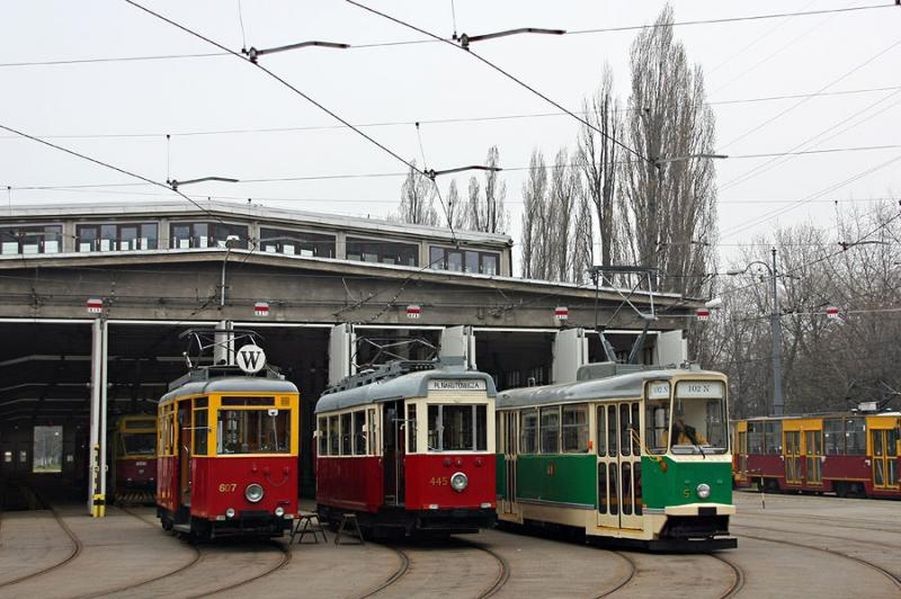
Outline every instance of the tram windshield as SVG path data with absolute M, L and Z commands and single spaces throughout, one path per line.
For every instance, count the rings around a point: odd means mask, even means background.
M 125 455 L 142 455 L 155 454 L 156 450 L 156 437 L 155 433 L 141 433 L 139 434 L 126 434 L 122 436 L 122 440 L 123 450 Z
M 429 404 L 428 409 L 428 451 L 487 451 L 487 407 L 483 405 L 464 404 L 460 405 L 439 405 Z
M 716 381 L 682 381 L 677 384 L 673 407 L 670 439 L 672 454 L 725 454 L 728 448 L 724 389 L 722 382 Z
M 271 409 L 218 410 L 218 454 L 290 453 L 290 410 L 279 410 Z

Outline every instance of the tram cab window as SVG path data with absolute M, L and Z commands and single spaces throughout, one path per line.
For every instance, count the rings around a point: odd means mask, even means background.
M 290 411 L 271 409 L 219 410 L 217 427 L 218 435 L 218 453 L 223 454 L 286 453 L 290 453 Z
M 674 402 L 670 439 L 672 452 L 677 454 L 718 453 L 725 453 L 728 447 L 727 438 L 725 402 L 723 384 L 717 381 L 682 381 L 677 384 Z
M 125 455 L 141 455 L 154 454 L 156 451 L 156 433 L 147 432 L 145 433 L 124 433 L 121 438 L 122 442 L 122 450 Z
M 647 449 L 650 453 L 659 454 L 665 453 L 667 447 L 668 435 L 667 430 L 669 422 L 669 400 L 658 400 L 652 401 L 648 400 L 646 404 L 645 426 L 646 426 L 645 444 Z
M 487 409 L 485 405 L 466 404 L 462 405 L 433 405 L 428 405 L 428 411 L 427 415 L 428 425 L 427 437 L 428 441 L 428 451 L 487 451 Z

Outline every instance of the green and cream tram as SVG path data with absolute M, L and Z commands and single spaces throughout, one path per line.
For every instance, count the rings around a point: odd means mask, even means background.
M 729 535 L 729 517 L 736 512 L 732 503 L 731 456 L 727 426 L 727 379 L 724 374 L 696 369 L 656 368 L 608 363 L 582 366 L 574 383 L 507 390 L 497 395 L 498 459 L 497 471 L 498 515 L 500 522 L 570 527 L 583 530 L 588 539 L 609 539 L 625 545 L 640 545 L 654 550 L 735 548 L 736 540 Z

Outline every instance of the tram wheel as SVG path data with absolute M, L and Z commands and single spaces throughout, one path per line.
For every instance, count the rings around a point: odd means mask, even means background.
M 161 525 L 163 530 L 168 532 L 173 529 L 173 522 L 167 515 L 161 515 Z

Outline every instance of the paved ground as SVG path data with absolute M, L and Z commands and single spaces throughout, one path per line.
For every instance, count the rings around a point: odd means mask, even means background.
M 161 531 L 148 507 L 126 511 L 110 508 L 107 519 L 93 520 L 83 515 L 83 506 L 49 511 L 3 513 L 0 522 L 0 597 L 188 597 L 215 596 L 388 597 L 645 597 L 676 596 L 697 599 L 709 597 L 901 597 L 901 502 L 737 493 L 738 514 L 732 523 L 740 548 L 711 555 L 662 555 L 602 549 L 562 540 L 495 530 L 441 544 L 292 545 L 282 543 L 237 543 L 194 546 Z

